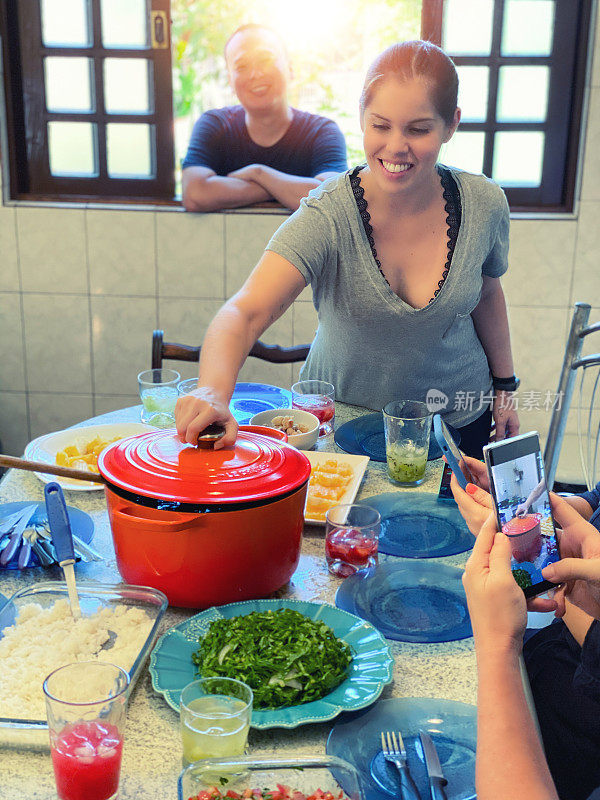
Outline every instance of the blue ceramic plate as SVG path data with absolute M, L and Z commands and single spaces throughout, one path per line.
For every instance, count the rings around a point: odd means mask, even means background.
M 423 800 L 430 797 L 428 780 L 419 735 L 420 729 L 431 735 L 439 756 L 443 773 L 448 782 L 445 788 L 448 800 L 475 800 L 476 707 L 459 702 L 430 698 L 395 698 L 380 701 L 373 707 L 338 720 L 329 735 L 326 747 L 327 754 L 341 757 L 356 767 L 363 781 L 364 800 L 387 800 L 401 797 L 397 773 L 394 766 L 384 760 L 381 750 L 381 731 L 400 730 L 406 747 L 409 769 Z
M 392 492 L 369 497 L 365 502 L 378 510 L 381 516 L 381 529 L 379 539 L 379 552 L 391 555 L 409 558 L 422 558 L 441 557 L 461 553 L 471 549 L 475 540 L 459 512 L 455 502 L 451 499 L 438 499 L 437 494 L 422 492 Z
M 361 709 L 371 704 L 379 697 L 384 686 L 392 681 L 393 659 L 389 647 L 379 632 L 363 620 L 329 605 L 284 599 L 278 600 L 254 600 L 210 608 L 179 624 L 163 635 L 152 652 L 149 668 L 154 689 L 165 697 L 166 702 L 174 709 L 178 711 L 180 694 L 184 686 L 198 677 L 191 656 L 198 647 L 198 638 L 206 634 L 210 622 L 216 619 L 246 615 L 253 612 L 291 608 L 314 620 L 321 620 L 333 629 L 336 636 L 349 644 L 354 654 L 347 679 L 331 693 L 320 700 L 276 710 L 253 710 L 251 727 L 261 729 L 277 727 L 294 728 L 300 725 L 332 719 L 343 711 Z
M 94 524 L 91 517 L 87 513 L 67 505 L 67 512 L 71 526 L 72 533 L 86 544 L 91 542 L 94 530 Z M 0 505 L 0 520 L 13 514 L 31 505 L 31 502 L 19 501 Z M 45 502 L 40 502 L 27 527 L 46 522 L 48 518 L 46 510 Z M 5 567 L 0 567 L 6 569 L 18 569 L 18 557 L 19 549 Z M 40 566 L 40 562 L 33 550 L 26 568 Z
M 351 420 L 343 424 L 335 431 L 334 438 L 335 443 L 343 450 L 348 453 L 369 456 L 373 461 L 386 462 L 386 454 L 383 416 L 381 412 L 375 412 Z M 430 440 L 428 460 L 434 460 L 441 457 L 442 453 L 432 433 Z M 461 438 L 459 431 L 448 424 L 447 426 L 455 442 L 459 447 Z
M 451 641 L 471 637 L 472 631 L 462 579 L 463 570 L 443 564 L 422 562 L 394 562 L 388 561 L 374 568 L 360 571 L 345 579 L 337 590 L 335 601 L 337 607 L 363 618 L 372 624 L 387 638 L 403 641 L 427 643 Z
M 248 424 L 252 416 L 259 412 L 273 409 L 291 407 L 291 392 L 275 386 L 265 384 L 240 382 L 236 384 L 230 403 L 231 413 L 239 424 Z

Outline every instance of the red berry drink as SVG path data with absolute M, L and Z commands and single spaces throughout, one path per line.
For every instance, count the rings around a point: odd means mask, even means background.
M 68 725 L 52 740 L 51 751 L 58 796 L 62 800 L 109 800 L 116 797 L 118 789 L 123 743 L 122 736 L 115 725 L 98 720 L 88 722 L 80 722 Z
M 297 395 L 293 396 L 292 407 L 307 411 L 315 415 L 321 423 L 319 431 L 319 436 L 327 435 L 333 431 L 334 423 L 335 409 L 334 400 L 329 397 L 321 395 L 308 395 Z
M 326 559 L 329 571 L 340 577 L 347 577 L 361 569 L 378 565 L 378 539 L 354 528 L 340 528 L 327 533 L 325 545 Z

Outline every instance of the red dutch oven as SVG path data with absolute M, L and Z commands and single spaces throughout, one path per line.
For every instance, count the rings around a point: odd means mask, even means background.
M 233 447 L 216 451 L 197 448 L 180 442 L 173 430 L 152 432 L 116 442 L 105 449 L 98 459 L 99 470 L 106 482 L 105 489 L 118 569 L 126 583 L 148 585 L 163 591 L 173 606 L 198 608 L 263 597 L 279 588 L 289 580 L 298 565 L 304 519 L 303 513 L 311 465 L 306 456 L 280 439 L 277 431 L 271 431 L 269 436 L 242 427 Z
M 502 531 L 509 539 L 513 556 L 517 562 L 533 562 L 540 554 L 542 546 L 541 527 L 542 514 L 537 513 L 525 515 L 521 517 L 515 517 L 507 522 L 502 527 Z

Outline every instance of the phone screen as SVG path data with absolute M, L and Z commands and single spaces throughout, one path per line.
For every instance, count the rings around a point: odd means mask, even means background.
M 543 578 L 541 571 L 544 567 L 560 558 L 556 534 L 545 477 L 544 466 L 537 433 L 533 432 L 484 447 L 484 454 L 490 478 L 490 487 L 494 503 L 499 528 L 507 535 L 511 544 L 511 569 L 516 580 L 527 596 L 537 595 L 554 585 Z

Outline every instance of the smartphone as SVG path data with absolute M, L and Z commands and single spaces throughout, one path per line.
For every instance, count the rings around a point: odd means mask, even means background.
M 463 460 L 464 472 L 461 470 L 460 463 L 463 457 L 452 437 L 448 428 L 439 414 L 433 415 L 433 432 L 440 448 L 447 461 L 448 465 L 454 474 L 460 486 L 464 490 L 468 482 L 474 482 L 473 478 Z
M 537 432 L 532 432 L 487 445 L 483 449 L 498 526 L 508 537 L 511 544 L 511 571 L 527 598 L 541 593 L 556 585 L 542 578 L 541 571 L 547 565 L 560 559 L 560 555 L 545 477 L 544 466 Z

